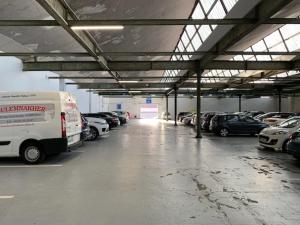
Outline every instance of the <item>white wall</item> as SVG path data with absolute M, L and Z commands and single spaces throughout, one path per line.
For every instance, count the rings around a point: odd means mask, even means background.
M 50 72 L 22 72 L 22 63 L 19 59 L 12 57 L 0 57 L 0 91 L 59 91 L 59 80 L 49 80 L 48 77 L 51 76 L 58 76 L 57 74 Z M 66 90 L 73 94 L 77 99 L 79 107 L 82 112 L 89 112 L 89 93 L 84 90 L 79 90 L 74 86 L 66 86 Z M 100 112 L 100 98 L 98 95 L 92 94 L 91 99 L 92 112 Z
M 102 111 L 107 111 L 116 110 L 117 104 L 122 104 L 122 110 L 129 111 L 130 113 L 139 117 L 140 104 L 146 104 L 146 98 L 137 97 L 131 98 L 123 98 L 103 97 L 102 107 Z M 212 111 L 229 112 L 238 111 L 239 98 L 223 98 L 201 97 L 202 105 L 202 111 Z M 268 97 L 266 98 L 242 98 L 242 111 L 263 111 L 265 112 L 278 111 L 278 98 Z M 196 98 L 178 97 L 178 107 L 177 112 L 186 111 L 196 111 Z M 300 112 L 300 98 L 282 98 L 282 111 Z M 166 103 L 165 98 L 152 98 L 152 102 L 158 105 L 160 114 L 166 111 Z M 171 117 L 174 118 L 174 98 L 169 96 L 169 112 L 171 113 Z

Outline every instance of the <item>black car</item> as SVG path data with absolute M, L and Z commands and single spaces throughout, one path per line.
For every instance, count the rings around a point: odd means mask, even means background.
M 288 153 L 293 155 L 296 158 L 300 160 L 300 131 L 296 132 L 291 136 L 287 145 L 287 151 Z
M 259 134 L 261 130 L 267 127 L 268 127 L 268 125 L 252 118 L 247 116 L 243 116 L 234 114 L 222 114 L 220 115 L 215 115 L 212 119 L 212 130 L 214 133 L 224 137 L 229 135 L 232 134 L 243 134 L 243 135 L 247 134 L 252 135 Z
M 109 116 L 105 114 L 99 113 L 87 113 L 89 114 L 85 114 L 83 115 L 87 117 L 100 118 L 106 120 L 106 121 L 109 125 L 109 129 L 110 129 L 114 128 L 118 126 L 118 120 L 116 120 L 116 119 Z
M 103 113 L 110 116 L 114 118 L 118 118 L 119 122 L 120 120 L 120 125 L 122 125 L 126 124 L 127 121 L 125 117 L 123 116 L 119 116 L 117 113 L 113 112 L 101 112 Z

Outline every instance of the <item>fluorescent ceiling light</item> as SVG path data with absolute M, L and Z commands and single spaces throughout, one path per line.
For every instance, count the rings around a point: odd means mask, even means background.
M 121 83 L 138 83 L 138 81 L 134 80 L 129 81 L 131 80 L 129 80 L 125 81 L 127 80 L 122 80 L 118 82 Z
M 119 25 L 116 25 L 112 26 L 72 26 L 71 28 L 74 30 L 123 30 L 124 28 L 124 26 Z
M 141 93 L 143 91 L 129 91 L 129 93 Z

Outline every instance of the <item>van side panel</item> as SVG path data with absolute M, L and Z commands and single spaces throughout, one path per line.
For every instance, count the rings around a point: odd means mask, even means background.
M 0 95 L 0 156 L 19 156 L 19 150 L 22 143 L 27 140 L 36 140 L 40 142 L 47 154 L 56 153 L 66 150 L 66 140 L 63 140 L 61 130 L 61 101 L 59 92 L 40 93 L 12 92 L 2 93 Z

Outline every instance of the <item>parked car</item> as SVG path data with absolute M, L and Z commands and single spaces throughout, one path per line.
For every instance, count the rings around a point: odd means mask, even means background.
M 109 127 L 110 130 L 118 126 L 118 124 L 119 120 L 111 117 L 105 114 L 99 113 L 87 113 L 89 114 L 84 114 L 85 117 L 100 118 L 104 119 L 108 123 Z
M 108 115 L 109 116 L 116 120 L 118 123 L 118 125 L 124 125 L 126 122 L 126 118 L 122 117 L 122 118 L 120 117 L 116 114 L 109 112 L 100 112 L 100 114 Z
M 82 115 L 81 116 L 81 122 L 82 120 L 81 127 L 81 141 L 85 141 L 90 139 L 91 137 L 91 131 L 90 129 L 88 120 Z
M 70 94 L 66 92 L 0 92 L 0 157 L 16 157 L 20 156 L 26 163 L 35 164 L 43 161 L 49 155 L 57 154 L 67 150 L 67 148 L 80 142 L 81 126 L 81 120 L 80 113 L 77 106 L 76 99 Z
M 299 130 L 291 135 L 287 145 L 287 151 L 288 153 L 293 155 L 296 158 L 300 160 L 300 130 Z
M 187 116 L 188 115 L 192 113 L 190 112 L 180 112 L 177 117 L 177 120 L 181 122 L 182 122 L 183 117 Z
M 115 116 L 119 119 L 120 123 L 120 125 L 123 125 L 127 123 L 127 120 L 125 116 L 121 116 L 117 114 L 119 113 L 112 112 L 107 115 Z
M 221 114 L 219 115 L 215 115 L 212 119 L 212 130 L 214 133 L 219 135 L 225 137 L 231 134 L 241 134 L 245 135 L 247 134 L 252 135 L 259 134 L 261 130 L 269 126 L 267 124 L 257 121 L 250 117 L 237 115 L 235 114 Z
M 259 142 L 260 146 L 264 147 L 271 148 L 277 151 L 287 151 L 287 147 L 288 141 L 290 136 L 300 128 L 300 117 L 294 117 L 292 118 L 287 120 L 282 123 L 277 127 L 270 127 L 263 130 L 261 132 L 259 135 Z
M 265 112 L 261 111 L 250 111 L 245 114 L 247 116 L 253 117 L 253 118 L 257 116 L 265 114 Z
M 203 117 L 201 125 L 201 128 L 206 131 L 209 131 L 210 122 L 212 118 L 217 114 L 215 113 L 211 112 L 213 113 L 206 113 Z
M 261 121 L 266 118 L 268 118 L 273 117 L 273 116 L 278 114 L 280 112 L 269 112 L 267 113 L 258 115 L 253 118 L 260 121 Z
M 113 113 L 117 113 L 118 116 L 126 118 L 127 122 L 130 118 L 130 116 L 129 112 L 121 111 L 112 111 Z
M 264 118 L 263 121 L 264 122 L 272 126 L 276 126 L 283 122 L 284 121 L 296 115 L 295 113 L 279 113 L 271 117 Z
M 106 121 L 105 119 L 92 117 L 86 117 L 86 118 L 89 123 L 90 131 L 91 135 L 89 139 L 90 140 L 95 140 L 100 136 L 101 136 L 105 135 L 109 133 L 109 125 Z
M 191 124 L 192 117 L 196 114 L 194 113 L 189 115 L 188 115 L 184 117 L 183 121 L 184 125 L 188 126 L 192 125 Z

